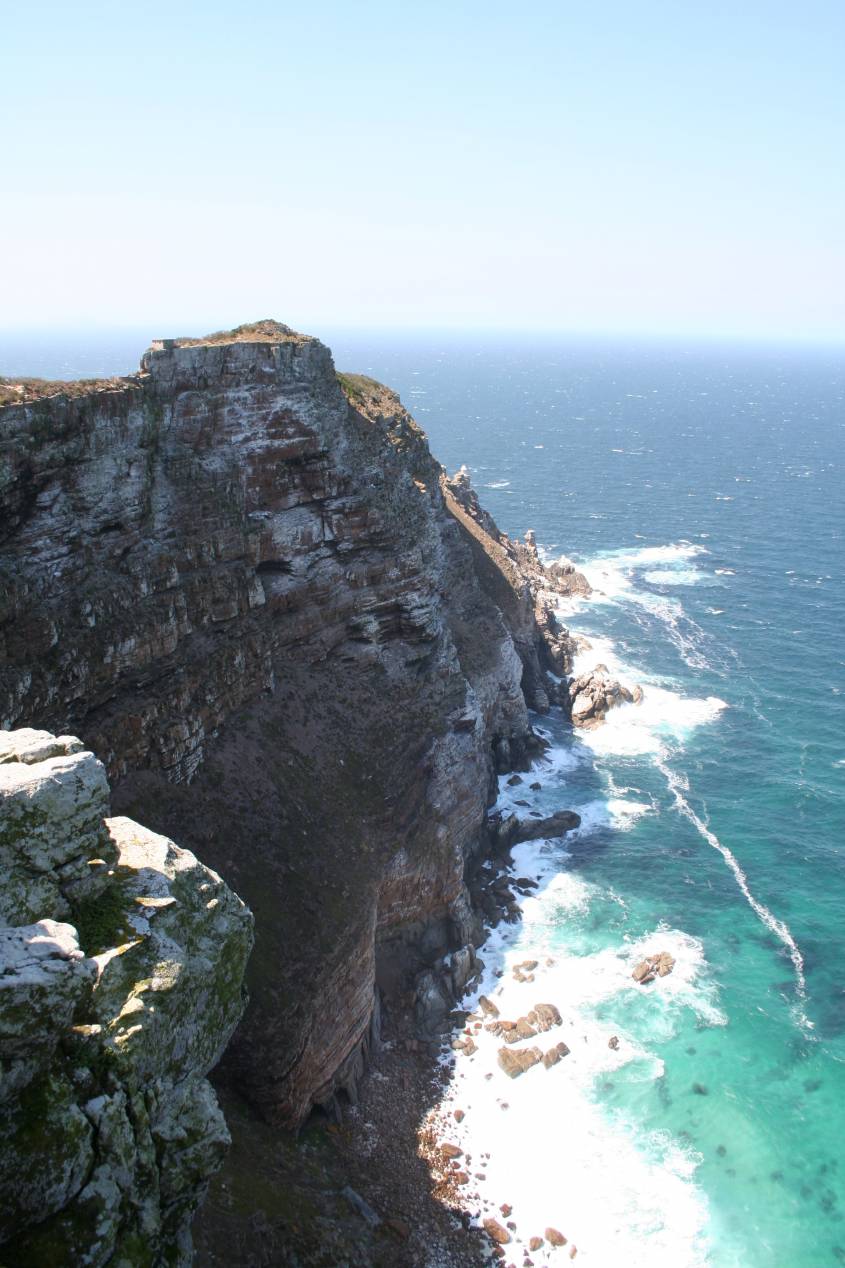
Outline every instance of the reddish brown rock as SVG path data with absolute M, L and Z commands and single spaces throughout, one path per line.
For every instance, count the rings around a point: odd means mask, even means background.
M 482 1225 L 488 1237 L 495 1243 L 501 1246 L 510 1243 L 511 1237 L 507 1229 L 495 1219 L 489 1217 L 484 1219 Z
M 559 1063 L 561 1059 L 569 1054 L 570 1050 L 565 1043 L 560 1042 L 544 1054 L 542 1059 L 545 1068 L 548 1069 Z
M 533 1010 L 537 1019 L 536 1023 L 538 1031 L 545 1032 L 556 1026 L 561 1025 L 561 1017 L 559 1011 L 555 1005 L 542 1003 L 535 1005 Z
M 560 1231 L 555 1228 L 550 1226 L 545 1229 L 545 1239 L 550 1245 L 559 1247 L 566 1245 L 567 1239 Z
M 651 982 L 658 976 L 663 977 L 672 972 L 676 959 L 668 952 L 664 951 L 651 954 L 637 964 L 632 972 L 632 978 L 641 985 L 645 985 Z
M 497 1055 L 499 1067 L 511 1078 L 517 1078 L 542 1060 L 542 1053 L 537 1047 L 523 1049 L 507 1048 L 500 1048 Z

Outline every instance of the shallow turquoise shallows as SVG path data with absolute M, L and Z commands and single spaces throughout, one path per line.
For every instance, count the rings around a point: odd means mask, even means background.
M 625 707 L 600 731 L 574 738 L 557 715 L 538 720 L 554 746 L 532 806 L 581 808 L 585 823 L 576 837 L 544 858 L 558 874 L 537 899 L 545 944 L 564 958 L 579 954 L 597 975 L 635 944 L 672 949 L 679 961 L 673 993 L 631 989 L 629 972 L 592 991 L 578 984 L 582 1016 L 619 1033 L 631 1058 L 596 1074 L 583 1093 L 611 1142 L 624 1134 L 659 1185 L 663 1167 L 693 1196 L 690 1218 L 672 1234 L 672 1211 L 630 1223 L 630 1263 L 709 1264 L 716 1268 L 818 1268 L 845 1263 L 845 572 L 843 568 L 845 365 L 841 352 L 591 344 L 580 341 L 337 336 L 332 341 L 339 367 L 369 373 L 395 386 L 429 435 L 433 451 L 451 470 L 465 462 L 485 504 L 512 535 L 532 528 L 550 556 L 565 552 L 587 570 L 597 593 L 566 611 L 565 620 L 594 644 L 583 655 L 646 687 L 644 705 Z M 54 374 L 79 361 L 79 370 L 130 369 L 130 361 L 95 367 L 57 343 L 53 363 L 8 368 Z M 601 1130 L 589 1119 L 590 1138 L 602 1159 Z M 610 1152 L 599 1174 L 615 1185 Z M 531 1158 L 513 1161 L 523 1174 Z

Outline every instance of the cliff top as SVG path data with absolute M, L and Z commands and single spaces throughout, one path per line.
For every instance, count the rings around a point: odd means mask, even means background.
M 192 347 L 247 342 L 273 343 L 305 340 L 311 338 L 295 331 L 290 327 L 273 319 L 264 319 L 256 322 L 243 324 L 228 331 L 218 331 L 202 337 L 189 337 L 166 340 L 154 341 L 154 348 L 157 344 L 172 347 Z
M 96 392 L 121 390 L 137 382 L 136 375 L 69 380 L 51 380 L 34 377 L 0 377 L 0 407 L 12 405 L 26 404 L 56 396 L 77 399 Z M 265 319 L 240 325 L 228 331 L 219 331 L 203 336 L 152 340 L 151 349 L 160 352 L 170 349 L 244 343 L 283 343 L 311 341 L 313 337 L 298 333 L 288 326 L 272 319 Z
M 122 390 L 134 380 L 130 377 L 115 377 L 104 379 L 50 380 L 32 377 L 12 378 L 0 377 L 0 407 L 9 405 L 26 404 L 37 400 L 59 395 L 71 398 L 79 398 L 95 392 Z

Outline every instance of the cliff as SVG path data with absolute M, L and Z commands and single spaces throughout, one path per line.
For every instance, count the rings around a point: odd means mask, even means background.
M 433 1032 L 473 969 L 480 929 L 464 879 L 484 844 L 494 771 L 525 765 L 536 746 L 525 704 L 544 709 L 555 689 L 545 670 L 567 671 L 570 647 L 541 592 L 580 585 L 577 575 L 544 571 L 533 546 L 511 543 L 482 517 L 462 478 L 449 482 L 395 394 L 366 378 L 336 374 L 329 351 L 316 340 L 267 322 L 203 340 L 161 341 L 145 353 L 139 375 L 90 387 L 23 384 L 0 411 L 0 723 L 75 732 L 104 761 L 114 782 L 115 805 L 190 846 L 240 893 L 256 915 L 257 941 L 247 970 L 251 1003 L 224 1060 L 225 1073 L 271 1121 L 297 1127 L 315 1104 L 332 1109 L 338 1095 L 355 1100 L 357 1078 L 378 1027 L 378 990 L 412 1008 L 421 1037 Z
M 0 734 L 0 1070 L 0 1260 L 18 1268 L 42 1268 L 46 1265 L 184 1265 L 191 1261 L 190 1221 L 228 1144 L 227 1129 L 206 1074 L 218 1059 L 243 1010 L 242 975 L 252 939 L 252 917 L 237 897 L 190 853 L 127 818 L 109 816 L 109 790 L 103 765 L 74 738 L 27 729 Z

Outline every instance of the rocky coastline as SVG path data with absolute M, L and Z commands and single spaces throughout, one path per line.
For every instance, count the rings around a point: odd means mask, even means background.
M 0 409 L 0 731 L 80 735 L 73 743 L 110 781 L 113 824 L 146 840 L 181 842 L 255 925 L 255 946 L 245 968 L 250 1002 L 235 1031 L 232 1012 L 192 1079 L 221 1059 L 213 1078 L 235 1142 L 195 1227 L 199 1263 L 422 1263 L 425 1238 L 439 1239 L 445 1264 L 483 1263 L 492 1246 L 448 1200 L 453 1176 L 421 1183 L 416 1127 L 432 1101 L 431 1071 L 456 1002 L 477 976 L 486 923 L 519 919 L 518 899 L 534 882 L 507 874 L 510 849 L 520 841 L 560 835 L 578 825 L 567 809 L 546 818 L 490 815 L 499 776 L 524 779 L 543 746 L 528 716 L 559 704 L 576 725 L 597 726 L 610 708 L 638 697 L 601 671 L 572 680 L 577 645 L 555 615 L 560 596 L 589 593 L 588 582 L 568 561 L 544 565 L 531 532 L 519 543 L 500 531 L 479 502 L 464 469 L 449 479 L 395 393 L 363 376 L 336 373 L 328 348 L 278 323 L 262 322 L 204 338 L 154 342 L 135 377 L 87 385 L 8 383 Z M 50 906 L 25 868 L 2 913 L 8 929 L 68 915 L 67 898 Z M 392 1130 L 404 1166 L 375 1165 L 361 1116 Z M 40 1224 L 33 1212 L 3 1235 L 14 1249 Z M 183 1224 L 199 1199 L 189 1198 L 171 1240 L 189 1256 Z M 373 1172 L 386 1194 L 378 1211 L 362 1192 Z M 145 1261 L 126 1251 L 128 1265 L 169 1262 L 164 1248 Z M 132 1221 L 120 1213 L 112 1240 L 127 1236 Z M 541 1016 L 536 1006 L 521 1020 L 532 1030 Z

